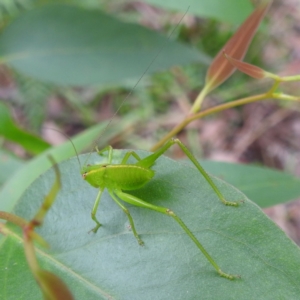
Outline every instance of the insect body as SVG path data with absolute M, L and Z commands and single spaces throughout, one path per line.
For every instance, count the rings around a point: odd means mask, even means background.
M 81 170 L 82 177 L 94 187 L 99 188 L 99 192 L 96 198 L 91 214 L 92 219 L 96 222 L 96 226 L 91 230 L 96 233 L 102 224 L 97 220 L 96 215 L 97 209 L 99 205 L 101 196 L 105 188 L 106 188 L 112 198 L 121 208 L 126 214 L 128 218 L 134 235 L 140 245 L 144 244 L 137 232 L 132 218 L 128 209 L 122 204 L 120 200 L 136 206 L 150 209 L 172 217 L 183 229 L 193 241 L 221 276 L 229 279 L 233 279 L 238 276 L 228 274 L 222 271 L 217 264 L 181 219 L 169 208 L 153 205 L 141 199 L 126 192 L 126 191 L 135 190 L 140 188 L 153 178 L 154 172 L 151 168 L 159 157 L 165 153 L 172 145 L 177 144 L 188 157 L 199 171 L 205 178 L 214 190 L 220 199 L 225 205 L 238 206 L 238 202 L 232 202 L 225 200 L 222 194 L 205 171 L 192 154 L 179 139 L 171 139 L 166 144 L 156 151 L 148 156 L 142 159 L 133 151 L 127 152 L 122 160 L 120 164 L 112 164 L 112 156 L 113 150 L 111 146 L 106 147 L 100 151 L 97 150 L 99 155 L 107 151 L 108 153 L 108 162 L 104 164 L 90 165 L 84 166 Z M 131 155 L 138 161 L 133 164 L 126 163 Z

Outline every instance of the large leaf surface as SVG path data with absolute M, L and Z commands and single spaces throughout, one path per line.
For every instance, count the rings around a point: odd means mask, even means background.
M 137 229 L 145 243 L 144 247 L 139 246 L 128 227 L 128 221 L 125 215 L 105 192 L 97 216 L 103 224 L 96 235 L 86 233 L 95 225 L 90 218 L 90 212 L 98 191 L 80 178 L 78 162 L 74 158 L 60 164 L 63 187 L 54 205 L 49 212 L 40 233 L 51 245 L 49 252 L 41 249 L 37 252 L 42 266 L 53 271 L 63 278 L 78 299 L 240 299 L 297 299 L 300 292 L 300 252 L 298 247 L 275 225 L 265 216 L 259 208 L 233 187 L 219 180 L 214 179 L 228 200 L 245 200 L 239 207 L 225 207 L 218 199 L 210 187 L 197 170 L 162 156 L 154 167 L 156 175 L 145 187 L 134 192 L 135 195 L 154 204 L 172 208 L 193 232 L 224 271 L 241 275 L 241 279 L 231 281 L 220 277 L 189 238 L 172 218 L 152 211 L 135 207 L 129 207 Z M 41 295 L 26 266 L 18 234 L 14 234 L 2 240 L 0 252 L 0 283 L 3 299 L 40 299 Z M 53 182 L 53 171 L 49 170 L 34 183 L 15 207 L 15 213 L 27 219 L 32 218 Z M 99 163 L 102 159 L 97 155 L 91 155 L 89 163 Z M 114 159 L 119 161 L 124 152 L 114 151 Z M 138 152 L 142 157 L 146 152 Z M 81 156 L 81 161 L 85 160 L 86 156 Z
M 204 63 L 208 62 L 207 58 L 196 50 L 177 42 L 139 25 L 122 22 L 100 11 L 90 11 L 82 8 L 64 5 L 46 5 L 23 14 L 12 22 L 2 33 L 0 40 L 0 53 L 3 62 L 7 62 L 11 66 L 24 73 L 40 80 L 52 82 L 57 84 L 84 85 L 116 84 L 128 79 L 135 79 L 141 76 L 150 62 L 163 46 L 162 52 L 151 67 L 152 72 L 165 69 L 175 65 L 186 64 L 197 61 Z

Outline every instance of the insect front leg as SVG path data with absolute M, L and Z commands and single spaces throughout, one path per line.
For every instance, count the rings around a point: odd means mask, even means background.
M 100 189 L 97 195 L 96 199 L 94 203 L 93 208 L 91 212 L 91 218 L 95 221 L 97 225 L 92 229 L 89 232 L 93 231 L 95 234 L 101 226 L 102 225 L 98 220 L 96 217 L 96 213 L 100 202 L 101 196 L 103 192 L 103 189 Z
M 194 235 L 181 219 L 171 210 L 167 208 L 153 205 L 139 198 L 132 195 L 126 193 L 120 190 L 115 190 L 114 193 L 122 200 L 133 205 L 141 207 L 150 209 L 164 214 L 172 217 L 182 228 L 188 235 L 200 250 L 203 254 L 216 270 L 220 276 L 224 277 L 228 279 L 240 278 L 240 276 L 238 275 L 233 275 L 223 272 L 215 261 L 209 254 L 203 246 Z
M 121 164 L 126 164 L 130 156 L 133 156 L 138 162 L 142 160 L 141 159 L 136 152 L 132 151 L 128 151 L 130 152 L 127 152 L 122 160 Z
M 106 163 L 111 164 L 112 160 L 113 149 L 112 146 L 108 145 L 110 146 L 107 146 L 104 148 L 100 150 L 99 150 L 97 146 L 96 149 L 96 150 L 98 154 L 99 155 L 101 156 L 103 152 L 106 152 L 107 150 L 108 154 L 108 162 Z

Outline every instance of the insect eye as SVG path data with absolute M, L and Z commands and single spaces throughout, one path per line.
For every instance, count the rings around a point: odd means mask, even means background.
M 85 179 L 87 174 L 87 172 L 86 172 L 82 174 L 83 179 Z

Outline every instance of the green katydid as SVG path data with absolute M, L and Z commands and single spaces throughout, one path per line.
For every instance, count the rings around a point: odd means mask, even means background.
M 107 189 L 112 198 L 125 213 L 127 216 L 133 233 L 135 237 L 140 245 L 144 244 L 137 232 L 133 220 L 129 211 L 120 201 L 121 200 L 132 205 L 153 210 L 172 217 L 183 229 L 196 245 L 220 275 L 228 279 L 233 279 L 240 276 L 230 274 L 223 272 L 217 264 L 190 230 L 185 224 L 171 209 L 154 205 L 126 192 L 139 189 L 152 179 L 155 173 L 151 168 L 159 157 L 165 153 L 172 145 L 177 144 L 191 161 L 198 170 L 204 177 L 215 192 L 223 204 L 231 206 L 238 206 L 238 202 L 233 202 L 227 201 L 206 172 L 193 155 L 179 139 L 171 139 L 159 149 L 143 159 L 140 158 L 136 152 L 132 151 L 127 152 L 123 158 L 120 164 L 112 164 L 113 152 L 113 148 L 108 146 L 101 150 L 96 149 L 100 156 L 107 151 L 107 162 L 102 164 L 88 165 L 81 168 L 82 178 L 94 187 L 99 189 L 91 214 L 92 219 L 95 221 L 96 225 L 92 230 L 95 234 L 101 226 L 101 224 L 96 217 L 96 213 L 98 208 L 103 191 Z M 136 83 L 129 94 L 124 99 L 114 115 L 115 115 L 149 69 L 160 53 L 162 49 L 161 48 L 148 66 L 140 78 Z M 128 163 L 128 159 L 132 156 L 137 162 L 133 164 Z M 168 40 L 177 27 L 178 24 L 172 31 L 168 38 Z M 111 119 L 106 127 L 110 125 Z
M 217 264 L 190 230 L 185 224 L 171 209 L 153 205 L 126 192 L 129 191 L 139 189 L 152 179 L 154 172 L 151 168 L 159 157 L 165 153 L 172 145 L 177 144 L 187 156 L 207 181 L 215 192 L 223 204 L 231 206 L 238 206 L 238 202 L 230 202 L 225 199 L 210 177 L 192 154 L 182 142 L 178 139 L 170 139 L 164 146 L 145 158 L 141 159 L 136 152 L 132 151 L 127 152 L 123 158 L 120 164 L 112 164 L 113 148 L 108 146 L 101 150 L 96 149 L 100 156 L 107 151 L 107 162 L 100 164 L 83 166 L 81 170 L 82 178 L 94 187 L 99 189 L 91 214 L 92 219 L 96 222 L 96 226 L 90 231 L 97 232 L 101 225 L 96 216 L 97 211 L 103 191 L 107 189 L 113 200 L 118 204 L 128 217 L 131 228 L 135 237 L 140 245 L 144 244 L 137 232 L 132 218 L 129 211 L 120 201 L 121 200 L 132 205 L 153 210 L 172 217 L 184 230 L 220 275 L 229 279 L 233 279 L 240 276 L 230 274 L 223 272 Z M 132 156 L 137 162 L 133 164 L 129 164 L 128 159 Z

